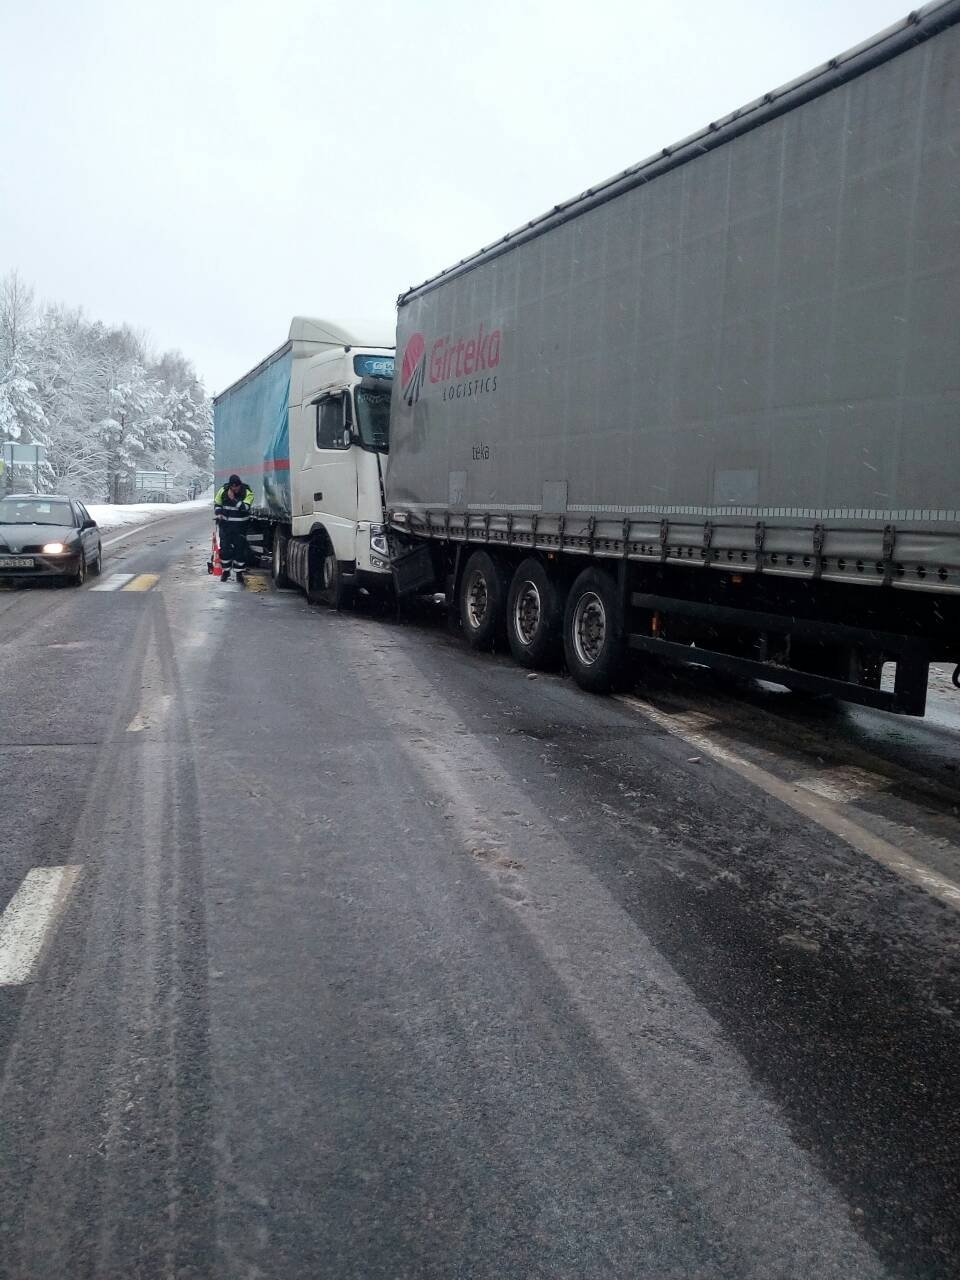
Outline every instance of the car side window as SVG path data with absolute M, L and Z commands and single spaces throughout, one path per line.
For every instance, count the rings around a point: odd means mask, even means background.
M 73 514 L 75 526 L 79 528 L 82 526 L 84 518 L 82 508 L 78 502 L 72 502 L 71 506 Z
M 343 449 L 344 422 L 343 401 L 342 395 L 323 397 L 317 404 L 317 416 L 316 439 L 318 449 Z

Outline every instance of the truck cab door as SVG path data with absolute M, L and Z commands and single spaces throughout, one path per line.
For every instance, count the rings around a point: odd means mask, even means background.
M 319 397 L 310 407 L 313 429 L 313 439 L 306 452 L 300 479 L 303 508 L 324 517 L 324 523 L 334 543 L 338 559 L 353 559 L 355 530 L 357 518 L 357 471 L 349 393 L 339 390 Z

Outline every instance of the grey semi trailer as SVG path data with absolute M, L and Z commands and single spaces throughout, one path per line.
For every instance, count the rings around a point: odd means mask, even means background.
M 438 585 L 455 594 L 464 633 L 476 648 L 505 637 L 519 662 L 534 667 L 564 660 L 582 687 L 603 692 L 619 682 L 628 655 L 697 663 L 908 714 L 923 713 L 930 661 L 960 662 L 960 2 L 930 4 L 879 36 L 521 228 L 400 297 L 386 502 L 400 593 Z M 885 664 L 896 664 L 892 687 L 881 678 Z

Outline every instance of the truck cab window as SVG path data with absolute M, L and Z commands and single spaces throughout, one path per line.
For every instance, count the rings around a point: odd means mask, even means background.
M 392 379 L 380 377 L 365 377 L 355 392 L 356 406 L 356 416 L 361 442 L 365 448 L 380 452 L 387 452 L 389 447 L 389 432 Z
M 342 449 L 344 445 L 344 429 L 345 425 L 343 396 L 337 395 L 324 397 L 317 403 L 316 440 L 318 449 Z

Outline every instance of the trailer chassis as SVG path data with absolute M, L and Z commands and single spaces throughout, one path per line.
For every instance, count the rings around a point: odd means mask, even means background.
M 611 537 L 610 522 L 588 518 L 571 527 L 563 513 L 543 519 L 535 513 L 518 521 L 508 513 L 443 513 L 416 519 L 392 512 L 395 587 L 398 597 L 438 587 L 460 599 L 464 568 L 481 549 L 500 578 L 484 593 L 502 609 L 512 575 L 535 560 L 541 563 L 567 607 L 587 565 L 611 579 L 619 605 L 605 622 L 623 652 L 669 663 L 713 668 L 735 676 L 770 681 L 807 694 L 826 696 L 905 715 L 924 715 L 929 663 L 938 660 L 960 660 L 960 596 L 943 597 L 928 590 L 902 590 L 905 567 L 894 560 L 895 531 L 878 529 L 878 558 L 852 587 L 846 564 L 835 565 L 825 553 L 826 533 L 820 526 L 804 531 L 810 551 L 787 564 L 754 529 L 752 551 L 721 552 L 713 545 L 713 526 L 707 521 L 697 559 L 672 539 L 670 521 L 661 519 L 657 540 L 637 538 L 639 524 L 648 535 L 652 521 L 624 518 L 620 538 Z M 570 643 L 570 618 L 565 616 L 564 651 L 574 677 L 586 688 L 603 691 L 614 679 L 583 679 Z M 887 663 L 894 666 L 892 688 L 883 678 Z M 488 627 L 475 647 L 487 647 Z M 742 535 L 744 522 L 731 526 Z

